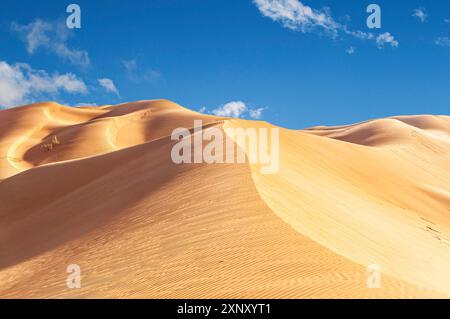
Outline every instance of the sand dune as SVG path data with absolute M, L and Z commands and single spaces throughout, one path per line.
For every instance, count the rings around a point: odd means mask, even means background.
M 445 116 L 411 116 L 395 117 L 339 127 L 318 127 L 299 131 L 280 129 L 280 168 L 277 174 L 262 175 L 257 164 L 174 164 L 169 156 L 174 143 L 170 138 L 173 129 L 179 127 L 192 128 L 194 119 L 201 119 L 205 127 L 227 128 L 272 127 L 269 123 L 223 118 L 196 113 L 167 100 L 156 100 L 101 107 L 72 108 L 53 103 L 42 103 L 0 111 L 0 297 L 49 298 L 99 298 L 103 297 L 198 298 L 228 297 L 243 298 L 449 298 L 450 292 L 450 118 Z M 70 264 L 79 264 L 82 271 L 82 289 L 68 289 L 66 267 Z M 370 264 L 379 264 L 382 270 L 382 288 L 368 289 L 366 267 Z

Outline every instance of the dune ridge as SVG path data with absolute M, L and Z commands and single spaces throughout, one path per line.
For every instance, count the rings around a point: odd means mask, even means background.
M 218 117 L 194 112 L 167 100 L 153 100 L 120 104 L 115 106 L 72 108 L 51 102 L 41 103 L 0 111 L 0 297 L 47 298 L 117 298 L 215 298 L 448 298 L 450 294 L 450 182 L 450 118 L 446 116 L 401 116 L 338 127 L 318 127 L 297 131 L 280 128 L 280 170 L 274 175 L 261 175 L 258 164 L 173 164 L 169 153 L 175 142 L 170 139 L 172 129 L 179 127 L 192 128 L 194 120 L 201 119 L 205 128 L 274 127 L 268 123 Z M 82 270 L 82 289 L 66 288 L 66 266 L 78 263 Z M 380 264 L 383 276 L 381 289 L 368 289 L 366 267 L 370 264 Z M 60 143 L 48 151 L 45 147 L 55 135 Z

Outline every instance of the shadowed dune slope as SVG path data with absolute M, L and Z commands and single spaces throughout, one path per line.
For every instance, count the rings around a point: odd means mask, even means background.
M 450 254 L 450 160 L 448 117 L 401 117 L 336 128 L 320 127 L 303 131 L 280 130 L 280 169 L 276 175 L 262 175 L 257 164 L 174 164 L 169 156 L 175 141 L 171 141 L 170 134 L 177 127 L 192 128 L 194 119 L 201 119 L 205 127 L 229 128 L 234 127 L 272 128 L 268 123 L 225 119 L 193 112 L 167 100 L 156 100 L 93 108 L 71 108 L 52 103 L 41 103 L 0 112 L 0 238 L 0 297 L 79 297 L 83 298 L 118 297 L 134 298 L 145 297 L 207 298 L 212 297 L 257 298 L 395 298 L 448 297 Z M 381 289 L 367 289 L 366 266 L 379 263 L 383 272 Z M 82 289 L 68 289 L 66 267 L 71 264 L 79 264 L 82 274 Z M 58 142 L 49 150 L 42 146 L 54 140 L 56 135 Z

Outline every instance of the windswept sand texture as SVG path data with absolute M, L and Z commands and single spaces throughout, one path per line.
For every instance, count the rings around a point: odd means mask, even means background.
M 174 142 L 170 138 L 173 129 L 179 127 L 192 128 L 194 119 L 201 119 L 206 127 L 271 127 L 269 123 L 220 118 L 196 113 L 164 99 L 93 108 L 72 108 L 52 103 L 42 103 L 0 111 L 0 298 L 47 298 L 99 298 L 103 297 L 198 298 L 224 297 L 243 298 L 448 298 L 450 294 L 450 118 L 445 116 L 416 116 L 387 118 L 341 127 L 320 127 L 299 131 L 280 129 L 280 169 L 276 175 L 262 175 L 257 164 L 174 164 L 169 156 Z M 381 289 L 369 289 L 366 285 L 366 266 L 379 263 L 383 272 Z M 82 272 L 82 289 L 68 289 L 66 267 L 70 264 L 79 264 Z M 49 150 L 43 145 L 51 144 L 55 135 L 60 143 Z

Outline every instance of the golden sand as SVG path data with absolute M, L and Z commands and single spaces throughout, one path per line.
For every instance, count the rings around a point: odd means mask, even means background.
M 72 108 L 53 103 L 41 103 L 0 111 L 0 298 L 100 298 L 104 297 L 195 298 L 449 298 L 450 291 L 450 118 L 445 116 L 415 116 L 387 118 L 341 127 L 319 127 L 298 131 L 280 128 L 280 169 L 276 175 L 262 175 L 256 164 L 174 164 L 169 155 L 175 142 L 169 139 L 173 128 L 190 127 L 196 118 L 221 129 L 237 127 L 272 127 L 269 123 L 221 118 L 197 113 L 165 100 L 132 102 L 116 106 Z M 382 288 L 368 289 L 366 268 L 370 264 L 379 264 L 382 270 Z M 66 268 L 70 263 L 81 266 L 82 284 L 81 289 L 68 289 Z

